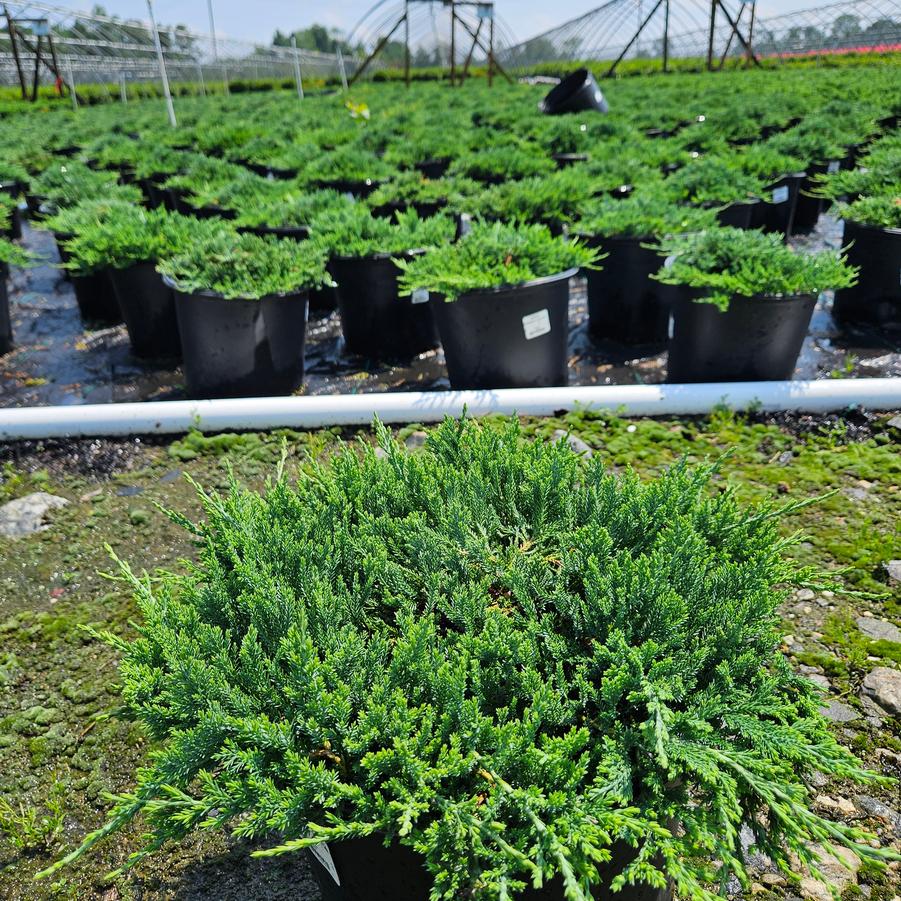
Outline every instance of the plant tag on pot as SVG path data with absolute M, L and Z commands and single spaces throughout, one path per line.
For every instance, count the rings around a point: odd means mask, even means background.
M 830 175 L 838 172 L 840 168 L 840 161 L 832 161 L 828 163 L 827 171 Z
M 340 880 L 335 865 L 328 848 L 327 844 L 324 843 L 312 846 L 309 849 L 315 858 L 334 880 L 336 884 L 340 886 Z
M 411 304 L 418 304 L 427 303 L 429 300 L 429 293 L 428 289 L 422 288 L 416 288 L 411 295 Z
M 789 198 L 789 189 L 786 185 L 776 188 L 772 191 L 772 202 L 775 204 L 785 203 Z
M 551 332 L 551 327 L 548 309 L 543 309 L 539 311 L 522 317 L 524 333 L 526 340 L 531 340 Z

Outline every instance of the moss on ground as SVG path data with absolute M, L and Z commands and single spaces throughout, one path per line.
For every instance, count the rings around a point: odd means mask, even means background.
M 116 658 L 111 649 L 93 639 L 85 625 L 130 635 L 135 609 L 131 599 L 100 574 L 110 566 L 105 543 L 137 569 L 171 568 L 194 552 L 190 538 L 165 516 L 157 505 L 198 517 L 199 505 L 185 473 L 210 488 L 225 487 L 228 468 L 243 482 L 259 487 L 286 450 L 289 476 L 313 458 L 327 455 L 342 440 L 372 440 L 371 433 L 330 431 L 206 436 L 194 433 L 165 446 L 140 445 L 129 452 L 128 465 L 98 478 L 34 449 L 0 466 L 0 503 L 38 489 L 62 495 L 72 502 L 54 514 L 50 530 L 16 541 L 0 538 L 0 799 L 0 897 L 5 899 L 78 898 L 296 899 L 318 900 L 303 859 L 251 860 L 247 845 L 210 834 L 167 849 L 125 876 L 108 877 L 139 845 L 138 827 L 112 839 L 50 883 L 33 883 L 31 876 L 103 820 L 107 794 L 124 790 L 148 749 L 139 727 L 117 720 Z M 524 421 L 526 433 L 550 440 L 559 428 L 579 437 L 614 467 L 631 465 L 647 476 L 683 456 L 699 461 L 726 455 L 719 480 L 733 482 L 743 498 L 794 501 L 827 494 L 818 504 L 791 515 L 784 527 L 806 534 L 796 551 L 799 561 L 846 568 L 844 580 L 853 592 L 879 593 L 880 597 L 843 596 L 789 599 L 784 609 L 787 651 L 798 666 L 814 667 L 832 680 L 832 694 L 862 715 L 840 727 L 844 739 L 875 768 L 898 775 L 885 751 L 901 752 L 901 723 L 890 718 L 876 724 L 866 719 L 857 693 L 864 675 L 875 666 L 901 666 L 901 644 L 871 641 L 856 628 L 855 616 L 864 611 L 897 623 L 901 620 L 899 586 L 890 584 L 883 564 L 900 556 L 898 535 L 901 507 L 899 433 L 883 419 L 870 423 L 862 440 L 841 422 L 802 431 L 721 411 L 704 420 L 633 420 L 577 410 L 558 417 Z M 863 897 L 890 899 L 899 892 L 896 874 L 862 873 Z M 842 794 L 842 786 L 822 786 L 816 792 Z M 889 841 L 885 824 L 866 821 Z M 783 898 L 786 890 L 773 888 L 765 896 Z M 898 806 L 890 788 L 882 800 Z M 399 432 L 405 438 L 418 428 L 413 424 Z

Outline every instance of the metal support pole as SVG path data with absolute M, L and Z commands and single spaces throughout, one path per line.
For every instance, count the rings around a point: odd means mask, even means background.
M 211 44 L 214 61 L 218 61 L 218 49 L 216 36 L 213 6 L 212 0 L 208 0 L 208 12 L 210 27 Z
M 128 102 L 126 79 L 124 72 L 120 72 L 119 78 L 120 96 L 121 102 L 124 104 Z
M 37 100 L 40 77 L 41 51 L 43 38 L 38 34 L 35 51 L 35 62 L 33 76 L 33 84 L 31 98 L 33 103 Z
M 164 95 L 170 124 L 173 128 L 178 127 L 171 95 L 161 43 L 158 30 L 153 11 L 152 0 L 147 0 L 147 5 L 150 18 Z
M 230 86 L 229 81 L 228 70 L 225 64 L 223 62 L 222 69 L 222 75 L 223 79 L 224 91 L 225 95 L 230 96 Z
M 201 96 L 206 97 L 205 83 L 201 61 L 197 60 L 196 65 L 198 79 L 200 88 Z
M 71 60 L 67 61 L 67 75 L 72 103 L 74 111 L 78 109 L 78 101 L 73 71 L 72 69 Z
M 744 3 L 740 9 L 736 21 L 732 27 L 725 47 L 717 65 L 718 72 L 723 69 L 727 57 L 732 48 L 732 44 L 736 34 L 737 30 L 740 26 L 745 7 Z
M 291 40 L 291 45 L 293 53 L 293 63 L 296 88 L 299 99 L 304 99 L 304 95 L 299 54 L 296 42 L 296 34 L 292 33 Z
M 493 85 L 494 63 L 495 22 L 492 9 L 492 16 L 489 25 L 489 45 L 488 64 L 487 79 L 489 88 Z
M 337 59 L 343 90 L 346 93 L 348 89 L 348 81 L 343 56 L 340 45 L 336 45 L 336 51 Z M 360 74 L 358 70 L 355 74 L 354 78 Z
M 451 0 L 451 28 L 450 51 L 450 79 L 452 88 L 456 82 L 455 58 L 456 56 L 456 21 L 457 19 L 453 0 Z
M 410 86 L 411 76 L 410 34 L 409 11 L 409 0 L 405 0 L 404 9 L 405 34 L 404 38 L 405 50 L 405 57 L 404 61 L 405 69 L 405 82 L 408 88 Z
M 706 62 L 706 67 L 708 71 L 712 70 L 713 57 L 717 7 L 717 0 L 711 0 L 711 4 L 708 37 L 708 46 Z
M 663 53 L 662 66 L 664 74 L 668 72 L 669 64 L 669 35 L 670 13 L 670 0 L 665 0 L 664 26 L 663 41 Z
M 750 47 L 749 43 L 744 37 L 731 16 L 727 8 L 723 5 L 722 0 L 713 0 L 722 12 L 733 31 L 735 35 L 739 40 L 744 48 L 750 55 L 750 59 L 756 66 L 760 67 L 761 63 L 757 56 Z
M 22 99 L 27 99 L 27 91 L 25 75 L 22 66 L 18 48 L 17 37 L 17 32 L 14 21 L 5 5 L 4 10 L 7 21 L 8 30 L 10 37 L 11 47 L 19 79 Z
M 641 23 L 638 29 L 617 58 L 611 65 L 603 77 L 611 77 L 619 64 L 625 57 L 631 48 L 636 42 L 663 2 L 663 0 L 657 0 L 657 2 Z
M 753 46 L 754 29 L 756 20 L 756 0 L 752 0 L 750 20 L 748 36 L 746 58 L 746 64 L 750 64 L 754 55 Z

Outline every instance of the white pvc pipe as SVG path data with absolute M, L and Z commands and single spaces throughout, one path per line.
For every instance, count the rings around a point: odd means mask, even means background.
M 578 407 L 604 410 L 635 416 L 700 415 L 722 404 L 739 411 L 754 407 L 768 412 L 785 410 L 822 413 L 857 407 L 881 411 L 901 409 L 901 378 L 621 386 L 361 394 L 57 406 L 0 409 L 0 440 L 183 433 L 195 428 L 205 432 L 286 428 L 306 429 L 342 425 L 369 425 L 376 414 L 385 423 L 435 422 L 447 415 L 457 417 L 465 410 L 471 417 L 495 413 L 543 416 Z

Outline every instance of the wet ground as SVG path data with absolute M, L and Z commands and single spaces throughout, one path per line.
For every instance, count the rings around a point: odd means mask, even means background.
M 181 369 L 140 360 L 131 355 L 125 326 L 87 331 L 79 316 L 73 290 L 61 271 L 48 264 L 29 270 L 15 270 L 10 281 L 10 302 L 16 348 L 0 360 L 0 406 L 100 403 L 185 398 Z M 307 332 L 307 372 L 303 394 L 327 394 L 409 390 L 440 390 L 449 388 L 442 350 L 432 351 L 406 363 L 386 365 L 345 354 L 336 312 L 325 318 L 312 318 Z M 800 378 L 901 376 L 901 336 L 861 332 L 840 332 L 829 313 L 830 297 L 825 294 L 817 306 L 795 375 Z M 575 279 L 571 294 L 569 349 L 571 384 L 586 385 L 659 383 L 666 379 L 666 353 L 655 347 L 644 351 L 599 343 L 588 335 L 584 280 Z M 841 224 L 825 215 L 812 235 L 793 240 L 797 247 L 816 249 L 840 246 Z M 22 243 L 54 263 L 59 259 L 52 236 L 26 227 Z

